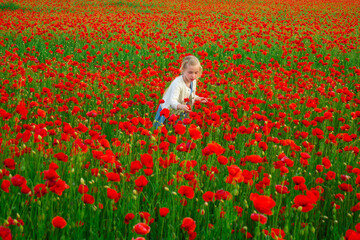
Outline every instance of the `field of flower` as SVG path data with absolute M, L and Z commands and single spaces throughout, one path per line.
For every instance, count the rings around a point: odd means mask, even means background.
M 360 239 L 360 72 L 360 0 L 354 0 L 129 0 L 41 0 L 0 0 L 0 239 L 296 239 Z M 190 54 L 197 56 L 205 69 L 198 83 L 197 95 L 212 99 L 208 104 L 196 103 L 189 117 L 180 122 L 170 116 L 170 125 L 154 130 L 152 124 L 159 102 L 165 89 L 178 74 L 182 58 Z

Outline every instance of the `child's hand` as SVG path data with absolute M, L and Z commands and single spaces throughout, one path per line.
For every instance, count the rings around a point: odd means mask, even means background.
M 209 98 L 199 97 L 200 98 L 196 99 L 202 103 L 207 103 L 211 100 Z
M 183 110 L 187 113 L 190 113 L 191 112 L 191 108 L 186 105 L 180 104 L 177 106 L 178 111 L 179 110 Z

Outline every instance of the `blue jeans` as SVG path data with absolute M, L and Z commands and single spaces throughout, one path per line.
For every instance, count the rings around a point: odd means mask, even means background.
M 153 123 L 153 127 L 156 129 L 163 124 L 168 125 L 167 120 L 165 117 L 166 116 L 161 116 L 160 113 L 162 110 L 162 108 L 159 104 L 157 112 L 155 116 L 155 119 Z M 181 114 L 180 112 L 180 116 L 179 119 L 175 122 L 177 123 L 179 121 L 189 117 L 189 114 L 187 113 L 182 112 Z
M 156 129 L 163 124 L 164 124 L 165 120 L 166 120 L 165 116 L 160 116 L 160 113 L 162 110 L 161 104 L 160 106 L 159 104 L 157 112 L 155 116 L 155 119 L 153 123 L 153 127 Z

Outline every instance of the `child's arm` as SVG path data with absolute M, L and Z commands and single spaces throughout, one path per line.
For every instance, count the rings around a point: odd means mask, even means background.
M 169 103 L 171 108 L 176 109 L 177 109 L 177 107 L 180 103 L 179 104 L 178 100 L 180 93 L 180 88 L 177 84 L 177 86 L 175 86 L 171 89 L 172 91 L 170 92 L 169 99 Z
M 210 99 L 208 98 L 196 96 L 195 99 L 195 101 L 199 101 L 203 103 L 206 103 L 210 101 Z
M 190 110 L 187 105 L 179 103 L 178 101 L 181 90 L 180 86 L 178 84 L 176 87 L 175 85 L 170 94 L 170 100 L 169 98 L 170 107 L 176 110 L 184 110 L 186 112 L 190 112 Z
M 210 101 L 210 99 L 198 96 L 199 95 L 194 94 L 194 102 L 195 101 L 199 101 L 203 103 L 206 103 Z M 194 93 L 196 92 L 196 82 L 195 80 L 194 87 Z

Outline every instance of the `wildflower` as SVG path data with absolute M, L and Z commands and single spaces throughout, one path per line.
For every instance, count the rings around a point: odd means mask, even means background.
M 266 216 L 261 214 L 253 213 L 253 215 L 252 213 L 250 217 L 253 221 L 257 221 L 261 223 L 262 224 L 266 224 L 267 220 L 267 217 Z
M 178 193 L 190 199 L 194 198 L 194 191 L 191 187 L 187 186 L 181 186 L 179 190 L 178 189 Z
M 128 213 L 128 215 L 127 213 L 124 219 L 124 223 L 126 224 L 130 224 L 128 223 L 136 216 L 132 213 Z
M 169 209 L 165 207 L 159 209 L 159 213 L 161 217 L 165 217 L 169 212 Z
M 251 193 L 250 196 L 250 200 L 253 201 L 253 202 L 255 209 L 261 213 L 268 215 L 272 215 L 273 214 L 271 210 L 272 208 L 276 206 L 276 203 L 271 197 L 263 195 L 259 195 L 255 193 Z
M 144 235 L 148 234 L 150 231 L 150 226 L 146 225 L 148 224 L 143 223 L 139 223 L 135 225 L 133 229 L 137 234 Z
M 185 217 L 183 220 L 181 227 L 181 229 L 183 229 L 189 233 L 190 233 L 194 232 L 196 227 L 196 223 L 193 219 L 189 217 Z
M 64 218 L 63 218 L 59 216 L 55 216 L 57 217 L 54 217 L 52 221 L 52 225 L 56 228 L 60 228 L 60 229 L 64 228 L 67 224 L 67 223 Z
M 93 196 L 88 194 L 84 194 L 81 199 L 84 203 L 88 204 L 92 204 L 96 201 L 95 200 Z

